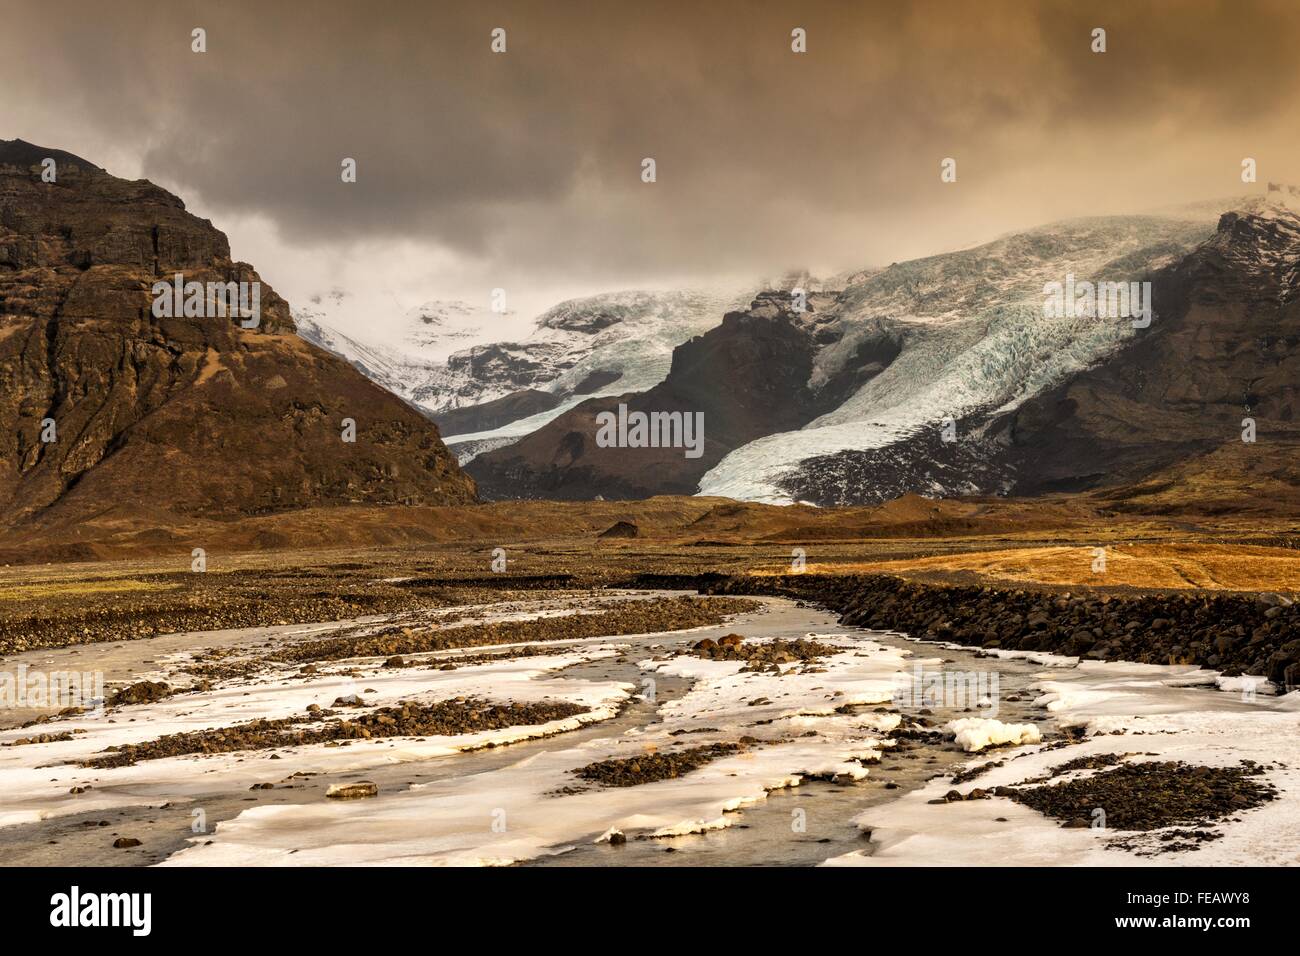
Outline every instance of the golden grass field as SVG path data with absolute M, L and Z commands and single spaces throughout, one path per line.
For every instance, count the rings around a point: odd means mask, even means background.
M 103 594 L 164 591 L 174 589 L 179 585 L 157 582 L 150 582 L 128 579 L 81 580 L 13 585 L 0 587 L 0 601 L 33 601 L 55 598 L 64 598 Z
M 319 508 L 223 522 L 191 517 L 146 527 L 142 516 L 111 510 L 94 522 L 0 533 L 0 605 L 8 614 L 24 609 L 84 611 L 86 606 L 120 602 L 175 603 L 237 579 L 250 595 L 300 575 L 302 589 L 315 588 L 348 564 L 377 569 L 375 577 L 405 573 L 491 577 L 491 554 L 498 546 L 509 552 L 511 574 L 571 575 L 586 583 L 614 583 L 638 572 L 758 574 L 789 573 L 796 555 L 803 555 L 807 571 L 836 574 L 887 573 L 910 578 L 1077 588 L 1200 589 L 1300 591 L 1300 525 L 1285 516 L 1224 515 L 1163 517 L 1111 511 L 1081 499 L 935 501 L 911 495 L 879 506 L 838 509 L 765 505 L 714 498 L 664 497 L 641 501 L 507 502 L 457 507 L 357 507 Z M 603 538 L 602 533 L 619 521 L 636 525 L 636 536 Z M 206 550 L 208 574 L 191 575 L 191 549 Z M 1094 570 L 1098 547 L 1105 550 L 1105 570 Z
M 1254 591 L 1300 591 L 1300 553 L 1289 548 L 1193 543 L 1111 545 L 1103 548 L 1068 546 L 1019 547 L 948 554 L 912 559 L 808 565 L 807 570 L 828 573 L 887 573 L 905 576 L 963 573 L 993 582 L 1102 587 L 1118 586 L 1157 589 L 1208 589 Z

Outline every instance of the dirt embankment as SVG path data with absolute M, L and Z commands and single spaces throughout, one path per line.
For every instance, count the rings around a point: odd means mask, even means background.
M 902 631 L 912 636 L 978 647 L 1051 652 L 1098 660 L 1120 660 L 1162 664 L 1196 664 L 1234 675 L 1260 675 L 1291 689 L 1300 685 L 1300 606 L 1279 595 L 1205 592 L 1115 595 L 1058 593 L 1044 590 L 917 583 L 883 575 L 799 575 L 775 576 L 651 576 L 635 579 L 640 586 L 695 587 L 706 593 L 786 596 L 815 602 L 840 613 L 842 624 Z

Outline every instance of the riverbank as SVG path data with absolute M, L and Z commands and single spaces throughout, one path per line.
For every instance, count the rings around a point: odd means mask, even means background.
M 1048 652 L 1090 660 L 1203 666 L 1229 677 L 1263 677 L 1285 691 L 1300 686 L 1300 606 L 1285 595 L 1223 592 L 1109 594 L 1057 592 L 1040 589 L 911 582 L 887 575 L 804 574 L 780 575 L 639 575 L 630 582 L 639 586 L 686 587 L 713 594 L 782 596 L 815 602 L 839 613 L 842 624 L 901 631 L 919 638 L 990 650 Z

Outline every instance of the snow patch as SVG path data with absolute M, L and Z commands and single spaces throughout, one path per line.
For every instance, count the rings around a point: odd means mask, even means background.
M 988 747 L 1012 744 L 1039 744 L 1043 738 L 1036 724 L 1008 724 L 992 718 L 962 718 L 945 724 L 944 730 L 953 734 L 958 745 L 968 752 L 978 752 Z

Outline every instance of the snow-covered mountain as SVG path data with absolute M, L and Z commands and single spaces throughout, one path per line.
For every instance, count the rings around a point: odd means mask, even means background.
M 523 341 L 494 343 L 463 350 L 450 357 L 444 370 L 422 389 L 424 405 L 446 408 L 489 401 L 526 387 L 564 395 L 598 395 L 640 390 L 656 384 L 666 374 L 674 346 L 718 323 L 724 310 L 744 297 L 704 292 L 680 291 L 662 292 L 624 291 L 565 301 L 537 318 L 535 331 Z
M 1198 211 L 1188 215 L 1096 217 L 1067 221 L 1008 235 L 977 247 L 846 274 L 820 283 L 800 277 L 811 288 L 802 312 L 787 292 L 765 292 L 697 339 L 678 347 L 666 380 L 629 400 L 630 407 L 704 412 L 706 445 L 700 456 L 594 447 L 594 420 L 613 403 L 589 400 L 507 446 L 485 450 L 466 467 L 489 496 L 587 497 L 594 493 L 632 497 L 688 491 L 778 503 L 803 500 L 825 503 L 885 500 L 913 490 L 933 495 L 999 491 L 1013 478 L 976 432 L 990 421 L 1120 350 L 1138 334 L 1128 318 L 1048 317 L 1043 306 L 1047 283 L 1139 281 L 1180 260 L 1214 232 L 1214 220 Z M 940 444 L 945 421 L 957 426 L 956 442 Z
M 404 317 L 404 328 L 408 330 L 403 344 L 406 351 L 426 362 L 443 361 L 454 352 L 470 346 L 492 340 L 511 313 L 498 313 L 460 301 L 431 300 L 407 311 Z
M 478 451 L 500 446 L 533 431 L 586 398 L 647 390 L 667 375 L 674 347 L 718 323 L 725 311 L 748 302 L 748 295 L 726 290 L 699 291 L 620 291 L 561 302 L 536 319 L 532 333 L 516 341 L 494 335 L 500 317 L 459 302 L 429 302 L 404 314 L 399 334 L 379 343 L 338 331 L 345 293 L 317 297 L 295 313 L 300 335 L 346 358 L 382 386 L 407 399 L 442 423 L 445 440 L 466 460 Z
M 360 308 L 343 289 L 315 295 L 292 313 L 301 337 L 344 358 L 377 383 L 429 412 L 436 409 L 421 404 L 416 392 L 437 373 L 453 352 L 492 340 L 508 317 L 461 301 L 432 300 L 402 311 L 391 323 L 368 321 L 372 317 L 357 314 Z
M 525 390 L 548 393 L 555 401 L 536 413 L 492 428 L 463 431 L 444 430 L 450 444 L 482 450 L 503 445 L 535 430 L 588 398 L 643 391 L 664 380 L 675 347 L 717 324 L 727 310 L 749 300 L 747 295 L 710 291 L 623 291 L 570 300 L 556 305 L 537 319 L 534 332 L 522 341 L 478 346 L 456 353 L 414 393 L 417 403 L 438 410 L 485 404 Z
M 771 502 L 870 503 L 913 492 L 937 496 L 1024 490 L 1026 477 L 1008 450 L 1032 432 L 1038 450 L 1051 444 L 1044 429 L 1063 390 L 1112 365 L 1148 382 L 1164 378 L 1157 365 L 1142 366 L 1146 349 L 1187 317 L 1186 287 L 1213 299 L 1219 273 L 1239 307 L 1252 286 L 1300 290 L 1300 271 L 1289 237 L 1300 234 L 1300 195 L 1272 187 L 1266 194 L 1139 215 L 1075 219 L 1010 234 L 973 248 L 821 278 L 797 271 L 772 281 L 761 292 L 617 292 L 563 302 L 538 317 L 531 333 L 516 340 L 472 340 L 483 332 L 463 309 L 427 309 L 427 341 L 407 335 L 402 348 L 367 346 L 309 325 L 303 329 L 439 420 L 446 441 L 488 497 L 639 497 L 662 493 L 697 493 Z M 625 402 L 634 409 L 705 413 L 705 449 L 697 458 L 669 449 L 601 448 L 594 442 L 596 416 Z M 1044 288 L 1055 282 L 1131 283 L 1151 280 L 1154 328 L 1136 329 L 1129 317 L 1046 313 Z M 1115 451 L 1124 431 L 1146 434 L 1130 406 L 1114 440 L 1092 435 L 1124 386 L 1111 380 L 1083 396 L 1090 405 L 1084 430 L 1102 458 L 1113 454 L 1137 475 L 1165 465 L 1153 458 L 1125 458 Z M 1077 481 L 1081 464 L 1062 450 L 1060 482 Z M 1218 391 L 1220 369 L 1197 386 L 1205 394 Z M 1196 283 L 1179 277 L 1189 262 L 1199 263 Z M 808 294 L 801 310 L 789 292 L 796 285 Z M 1200 354 L 1185 342 L 1175 356 Z M 1056 474 L 1041 461 L 1031 471 Z
M 926 258 L 852 275 L 821 320 L 829 341 L 814 361 L 813 382 L 831 381 L 852 361 L 862 336 L 893 335 L 902 346 L 897 357 L 838 407 L 798 429 L 766 436 L 733 451 L 700 479 L 699 493 L 773 502 L 797 501 L 805 484 L 816 483 L 816 472 L 835 468 L 829 458 L 844 452 L 878 449 L 909 442 L 923 430 L 938 431 L 944 420 L 1009 410 L 1027 398 L 1098 361 L 1136 333 L 1130 322 L 1085 317 L 1045 319 L 1043 287 L 1073 275 L 1080 280 L 1128 282 L 1172 262 L 1213 232 L 1212 222 L 1159 217 L 1104 217 L 1070 221 L 1015 234 L 969 250 Z M 974 482 L 935 475 L 933 483 L 916 489 L 936 495 L 974 492 Z M 865 496 L 857 477 L 835 497 L 855 501 Z M 886 498 L 896 489 L 880 488 Z

